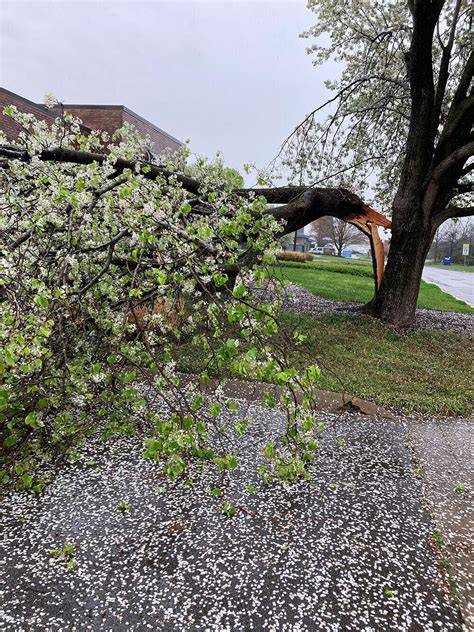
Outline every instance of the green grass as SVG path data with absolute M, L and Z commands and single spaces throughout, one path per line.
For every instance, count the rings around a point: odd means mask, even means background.
M 374 294 L 374 284 L 371 269 L 350 264 L 336 265 L 329 263 L 310 262 L 306 264 L 294 263 L 290 265 L 285 264 L 275 268 L 276 276 L 285 278 L 296 284 L 300 284 L 314 294 L 325 298 L 344 301 L 352 301 L 365 303 L 371 300 Z M 465 303 L 442 291 L 438 286 L 422 281 L 417 307 L 436 310 L 470 313 L 474 313 L 474 309 Z
M 450 414 L 469 414 L 472 410 L 472 359 L 474 352 L 474 339 L 448 332 L 432 331 L 418 331 L 406 336 L 399 335 L 374 319 L 357 316 L 329 314 L 316 319 L 308 315 L 283 314 L 282 320 L 288 329 L 297 329 L 308 336 L 304 348 L 318 358 L 322 371 L 320 386 L 324 390 L 341 391 L 341 381 L 346 390 L 353 395 L 372 400 L 381 405 L 393 407 L 411 413 Z
M 433 331 L 419 331 L 406 335 L 399 334 L 375 319 L 358 315 L 328 314 L 317 316 L 282 313 L 281 318 L 282 327 L 291 334 L 297 329 L 307 336 L 304 346 L 304 354 L 297 348 L 290 351 L 293 363 L 300 364 L 317 362 L 322 370 L 319 389 L 346 392 L 407 413 L 446 415 L 468 415 L 472 413 L 472 358 L 474 354 L 474 339 L 449 332 Z M 292 263 L 275 267 L 275 273 L 303 286 L 317 295 L 336 300 L 367 302 L 372 298 L 374 290 L 371 269 L 348 262 L 342 264 L 329 256 L 329 263 Z M 418 306 L 430 309 L 474 313 L 468 305 L 443 292 L 436 286 L 422 282 Z M 179 371 L 199 373 L 207 363 L 210 354 L 190 343 L 175 346 L 175 357 Z M 210 374 L 217 375 L 217 370 L 207 366 Z
M 341 264 L 346 265 L 346 264 L 362 266 L 367 266 L 372 268 L 372 258 L 362 254 L 360 259 L 337 257 L 338 256 L 317 255 L 313 255 L 313 261 L 316 263 L 320 263 Z
M 380 405 L 415 414 L 467 415 L 472 413 L 472 358 L 474 354 L 474 340 L 468 337 L 440 331 L 419 331 L 403 337 L 374 319 L 357 315 L 326 314 L 317 318 L 307 315 L 284 313 L 281 317 L 281 324 L 289 333 L 298 330 L 307 336 L 304 346 L 305 356 L 295 347 L 291 353 L 293 362 L 300 365 L 317 362 L 322 370 L 319 389 L 339 392 L 344 390 L 352 395 L 371 400 Z M 201 371 L 209 358 L 209 353 L 190 343 L 175 346 L 175 357 L 179 371 L 194 373 Z M 218 371 L 210 369 L 210 374 L 216 375 Z
M 462 264 L 453 264 L 449 266 L 445 266 L 439 262 L 435 263 L 432 261 L 427 261 L 426 264 L 427 266 L 432 267 L 440 268 L 448 270 L 453 270 L 474 273 L 474 265 L 466 266 Z

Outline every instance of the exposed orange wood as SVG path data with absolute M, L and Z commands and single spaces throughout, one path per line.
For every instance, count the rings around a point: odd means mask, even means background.
M 384 251 L 383 244 L 380 238 L 378 230 L 379 226 L 385 229 L 391 228 L 391 221 L 387 218 L 367 205 L 363 205 L 364 212 L 357 214 L 348 214 L 343 219 L 357 227 L 362 232 L 368 236 L 371 244 L 374 273 L 376 288 L 378 290 L 382 281 L 384 272 Z
M 383 244 L 380 238 L 378 231 L 378 225 L 374 223 L 370 225 L 373 248 L 372 249 L 372 255 L 375 260 L 375 266 L 376 286 L 379 290 L 383 277 L 384 271 L 384 251 Z

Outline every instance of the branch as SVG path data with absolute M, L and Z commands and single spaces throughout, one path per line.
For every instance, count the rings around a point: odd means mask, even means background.
M 358 196 L 343 188 L 279 187 L 278 188 L 246 189 L 239 189 L 234 192 L 239 196 L 261 195 L 265 197 L 268 203 L 286 205 L 267 209 L 267 213 L 284 222 L 282 234 L 287 234 L 299 229 L 319 218 L 327 215 L 348 221 L 353 216 L 366 215 L 368 208 Z M 154 180 L 158 177 L 164 178 L 168 181 L 173 179 L 180 183 L 184 189 L 193 194 L 199 194 L 202 184 L 188 176 L 170 171 L 159 165 L 117 159 L 111 165 L 119 174 L 128 168 L 133 172 L 139 168 L 142 176 L 147 179 Z M 37 156 L 41 161 L 62 162 L 77 164 L 105 163 L 109 159 L 106 155 L 60 148 L 45 149 Z M 10 160 L 16 159 L 25 162 L 31 161 L 32 157 L 27 151 L 0 144 L 0 155 Z M 390 227 L 390 221 L 382 215 L 371 210 L 374 219 L 370 220 L 379 222 L 381 226 Z M 193 239 L 210 253 L 214 252 L 212 245 L 202 240 Z M 195 210 L 202 214 L 205 209 L 198 205 Z M 26 240 L 31 235 L 22 235 L 19 239 Z M 183 237 L 189 240 L 190 236 L 183 231 Z M 141 170 L 145 165 L 150 169 L 145 172 Z
M 431 209 L 435 207 L 435 202 L 440 190 L 446 183 L 446 176 L 449 176 L 449 172 L 456 173 L 456 169 L 459 169 L 470 157 L 474 155 L 474 140 L 455 150 L 436 166 L 429 178 L 429 183 L 427 187 L 423 202 L 424 207 Z M 437 214 L 442 216 L 445 211 L 443 210 Z
M 355 217 L 365 217 L 369 221 L 386 228 L 392 225 L 389 219 L 367 206 L 358 196 L 345 189 L 330 188 L 324 189 L 306 189 L 302 187 L 286 187 L 278 189 L 262 190 L 262 194 L 268 195 L 274 203 L 280 203 L 290 199 L 288 203 L 282 206 L 270 208 L 266 211 L 285 223 L 280 234 L 285 235 L 296 231 L 324 216 L 329 216 L 349 222 Z
M 454 95 L 450 111 L 448 114 L 448 121 L 451 116 L 451 113 L 457 108 L 458 104 L 466 98 L 469 92 L 474 72 L 474 52 L 471 53 L 462 72 L 458 86 Z
M 81 289 L 76 292 L 77 296 L 80 297 L 88 290 L 95 285 L 108 270 L 111 264 L 114 251 L 115 247 L 115 243 L 112 243 L 109 248 L 109 252 L 105 263 L 99 272 L 85 285 Z
M 442 55 L 438 77 L 438 83 L 436 89 L 435 101 L 434 105 L 433 124 L 435 129 L 437 128 L 441 113 L 443 100 L 445 95 L 446 87 L 449 76 L 449 64 L 451 59 L 451 55 L 454 43 L 455 35 L 461 4 L 461 0 L 457 0 L 454 8 L 453 17 L 447 44 L 444 46 L 439 36 L 440 45 L 442 49 Z M 439 28 L 439 20 L 437 25 Z
M 469 182 L 471 183 L 461 183 L 457 185 L 456 186 L 453 190 L 451 198 L 452 197 L 454 197 L 468 193 L 470 193 L 474 191 L 474 182 Z
M 435 160 L 440 158 L 447 152 L 451 151 L 465 141 L 466 133 L 468 134 L 471 127 L 474 110 L 474 94 L 466 97 L 457 104 L 456 108 L 451 108 L 438 143 L 435 154 Z
M 472 141 L 455 150 L 436 166 L 431 177 L 434 182 L 437 182 L 447 171 L 474 156 L 474 141 Z
M 185 189 L 191 193 L 197 194 L 200 189 L 200 183 L 190 177 L 167 170 L 162 166 L 140 161 L 130 161 L 119 158 L 110 165 L 115 168 L 117 172 L 114 176 L 128 169 L 134 172 L 139 168 L 142 176 L 147 179 L 154 180 L 158 177 L 163 177 L 168 181 L 175 178 Z M 64 148 L 57 147 L 43 150 L 37 157 L 42 161 L 62 162 L 86 165 L 95 162 L 101 165 L 109 159 L 107 155 Z M 4 157 L 10 160 L 16 159 L 25 162 L 31 162 L 32 156 L 25 150 L 13 148 L 10 146 L 0 145 L 0 156 Z M 147 167 L 147 172 L 143 171 L 143 167 Z
M 464 207 L 460 207 L 453 205 L 449 205 L 442 213 L 438 214 L 437 219 L 437 224 L 440 225 L 448 219 L 452 218 L 465 217 L 469 217 L 474 215 L 474 206 Z
M 464 177 L 465 176 L 473 170 L 474 170 L 474 162 L 472 162 L 468 164 L 461 170 L 460 175 L 460 177 Z
M 315 114 L 337 100 L 342 98 L 346 93 L 358 85 L 376 80 L 377 81 L 384 81 L 396 85 L 396 86 L 405 90 L 408 88 L 407 84 L 395 78 L 392 78 L 385 75 L 369 75 L 371 76 L 358 78 L 341 88 L 335 95 L 313 110 L 298 124 L 290 135 L 289 134 L 282 144 L 278 153 L 272 162 L 277 160 L 288 143 L 291 139 L 307 122 L 313 118 Z

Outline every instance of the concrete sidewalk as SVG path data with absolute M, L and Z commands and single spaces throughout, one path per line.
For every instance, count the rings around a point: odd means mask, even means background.
M 474 476 L 472 461 L 474 450 L 473 421 L 461 420 L 424 420 L 407 422 L 408 431 L 421 477 L 423 495 L 435 525 L 442 535 L 451 567 L 451 572 L 455 581 L 465 621 L 465 630 L 474 630 L 474 508 L 473 504 Z

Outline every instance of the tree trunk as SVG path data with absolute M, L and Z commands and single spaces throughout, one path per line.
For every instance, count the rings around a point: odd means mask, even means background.
M 435 232 L 426 224 L 421 213 L 414 213 L 404 212 L 405 221 L 394 223 L 389 253 L 384 275 L 380 288 L 373 300 L 367 307 L 367 311 L 374 316 L 401 328 L 410 326 L 414 320 L 423 267 Z

